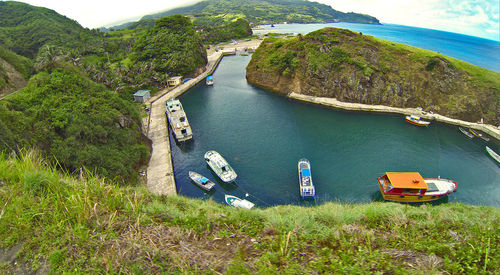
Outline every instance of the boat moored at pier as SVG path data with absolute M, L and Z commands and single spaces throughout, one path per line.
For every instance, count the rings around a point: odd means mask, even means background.
M 434 201 L 444 197 L 456 191 L 458 184 L 457 182 L 447 179 L 435 178 L 424 178 L 417 172 L 388 172 L 383 176 L 378 177 L 379 189 L 384 199 L 389 201 L 413 203 Z
M 211 86 L 213 85 L 214 81 L 213 76 L 211 75 L 209 76 L 207 76 L 206 79 L 206 85 Z
M 174 99 L 172 98 L 166 102 L 166 113 L 168 120 L 170 126 L 174 133 L 174 135 L 177 141 L 180 142 L 186 141 L 192 139 L 193 136 L 191 128 L 184 110 L 181 103 L 178 99 Z
M 461 127 L 459 127 L 459 131 L 461 132 L 469 138 L 471 138 L 471 140 L 474 136 L 474 135 L 465 129 Z
M 431 123 L 429 121 L 425 121 L 420 118 L 419 116 L 412 115 L 410 116 L 406 116 L 405 119 L 408 122 L 414 125 L 421 126 L 427 126 Z
M 229 165 L 229 164 L 218 152 L 211 150 L 206 152 L 204 156 L 205 160 L 209 166 L 217 175 L 221 180 L 227 183 L 232 182 L 236 179 L 237 175 L 233 168 Z
M 486 141 L 489 141 L 490 139 L 477 131 L 472 129 L 469 129 L 469 132 L 473 135 Z
M 304 199 L 309 198 L 313 198 L 314 200 L 315 194 L 315 188 L 313 184 L 311 170 L 311 166 L 309 160 L 308 160 L 304 158 L 298 161 L 298 170 L 299 180 L 300 196 Z

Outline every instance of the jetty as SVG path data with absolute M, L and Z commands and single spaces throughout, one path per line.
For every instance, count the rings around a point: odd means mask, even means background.
M 153 193 L 159 195 L 177 195 L 177 190 L 174 175 L 169 136 L 165 112 L 166 102 L 170 99 L 180 96 L 201 81 L 204 81 L 206 77 L 214 72 L 224 55 L 235 55 L 234 48 L 214 52 L 207 56 L 208 60 L 205 71 L 196 77 L 171 89 L 165 89 L 161 91 L 156 95 L 150 98 L 147 102 L 150 106 L 150 114 L 144 124 L 148 126 L 143 129 L 147 136 L 152 142 L 152 150 L 150 159 L 147 170 L 147 188 Z
M 500 128 L 495 126 L 486 124 L 469 122 L 451 118 L 437 114 L 423 111 L 417 108 L 402 108 L 379 105 L 372 105 L 357 103 L 341 102 L 335 98 L 317 97 L 295 93 L 289 93 L 288 97 L 296 100 L 318 104 L 329 107 L 346 110 L 353 111 L 379 112 L 382 113 L 394 113 L 406 115 L 414 115 L 428 120 L 441 122 L 445 123 L 469 128 L 481 131 L 500 141 Z

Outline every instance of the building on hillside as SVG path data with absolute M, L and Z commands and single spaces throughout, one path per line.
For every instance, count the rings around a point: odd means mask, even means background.
M 150 90 L 139 90 L 133 94 L 134 98 L 134 101 L 142 102 L 146 102 L 150 97 Z
M 182 80 L 182 76 L 173 76 L 175 77 L 171 77 L 167 79 L 167 85 L 170 86 L 177 86 L 181 84 Z

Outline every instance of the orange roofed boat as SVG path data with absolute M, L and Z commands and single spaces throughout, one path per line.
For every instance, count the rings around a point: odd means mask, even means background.
M 446 196 L 456 191 L 458 183 L 449 179 L 433 178 L 424 178 L 417 172 L 388 172 L 383 176 L 378 177 L 379 187 L 383 197 L 386 200 L 398 202 L 427 202 L 437 200 Z

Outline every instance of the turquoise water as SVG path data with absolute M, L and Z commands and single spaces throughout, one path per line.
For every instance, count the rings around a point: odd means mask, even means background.
M 391 41 L 411 45 L 417 47 L 439 52 L 447 56 L 453 57 L 500 73 L 500 42 L 466 35 L 436 30 L 391 24 L 376 25 L 370 24 L 342 23 L 327 23 L 325 24 L 281 24 L 274 27 L 267 26 L 253 30 L 257 34 L 264 34 L 269 32 L 286 33 L 298 33 L 305 34 L 326 27 L 335 27 L 348 29 Z
M 311 204 L 333 201 L 360 203 L 381 199 L 376 178 L 388 171 L 418 171 L 425 177 L 437 177 L 450 178 L 459 182 L 458 191 L 450 196 L 449 200 L 478 205 L 489 205 L 500 207 L 500 167 L 485 152 L 485 142 L 476 138 L 471 140 L 460 133 L 456 127 L 433 123 L 427 128 L 416 127 L 405 122 L 403 116 L 340 111 L 299 102 L 259 89 L 248 84 L 245 78 L 245 68 L 251 56 L 230 56 L 224 58 L 214 74 L 215 84 L 210 88 L 201 83 L 179 98 L 184 106 L 193 130 L 194 141 L 177 145 L 171 136 L 171 143 L 175 177 L 179 194 L 223 202 L 225 193 L 243 198 L 247 192 L 250 200 L 260 206 L 283 204 Z M 215 150 L 222 154 L 239 174 L 235 184 L 225 184 L 214 175 L 204 161 L 203 156 L 207 150 Z M 299 196 L 297 162 L 303 156 L 311 161 L 313 180 L 316 187 L 316 201 L 302 202 Z M 199 172 L 217 183 L 215 192 L 207 194 L 188 179 L 188 170 Z M 488 143 L 490 147 L 499 152 L 499 144 Z

